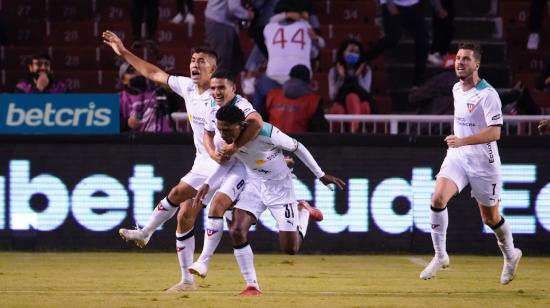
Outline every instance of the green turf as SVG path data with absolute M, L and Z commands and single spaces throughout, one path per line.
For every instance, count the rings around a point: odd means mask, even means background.
M 316 255 L 289 256 L 279 255 L 257 255 L 255 259 L 258 276 L 264 295 L 259 298 L 242 298 L 235 296 L 245 287 L 232 254 L 216 255 L 206 279 L 198 280 L 199 290 L 191 293 L 165 294 L 162 290 L 178 281 L 180 273 L 175 254 L 165 253 L 9 253 L 0 253 L 0 306 L 7 307 L 263 307 L 418 307 L 550 307 L 550 258 L 538 257 L 524 257 L 521 261 L 517 277 L 510 285 L 502 286 L 498 282 L 502 263 L 502 257 L 451 256 L 451 269 L 439 273 L 437 278 L 423 282 L 417 277 L 423 266 L 415 263 L 429 260 L 428 256 L 380 255 L 374 256 L 338 256 Z

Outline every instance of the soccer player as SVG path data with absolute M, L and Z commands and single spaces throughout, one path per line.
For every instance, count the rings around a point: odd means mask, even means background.
M 206 107 L 211 103 L 210 82 L 211 75 L 215 71 L 217 58 L 216 53 L 208 48 L 193 48 L 190 63 L 190 78 L 181 76 L 171 76 L 156 66 L 141 59 L 126 49 L 122 42 L 117 35 L 110 31 L 105 31 L 102 36 L 105 44 L 109 45 L 117 55 L 122 57 L 139 72 L 145 77 L 159 84 L 167 86 L 185 99 L 187 113 L 193 132 L 194 144 L 197 152 L 192 168 L 157 206 L 147 224 L 141 229 L 134 230 L 120 229 L 119 233 L 123 239 L 134 241 L 138 247 L 144 247 L 155 230 L 174 215 L 179 207 L 181 208 L 177 216 L 178 222 L 176 232 L 176 247 L 183 280 L 166 291 L 186 291 L 195 289 L 194 278 L 186 269 L 192 264 L 195 244 L 194 233 L 194 223 L 202 207 L 192 207 L 188 200 L 194 197 L 199 187 L 215 169 L 217 164 L 209 157 L 203 142 Z M 259 130 L 262 124 L 257 122 L 257 117 L 250 117 L 247 121 L 251 130 Z M 206 202 L 212 197 L 208 196 L 202 200 Z M 224 149 L 220 149 L 223 154 L 227 154 Z
M 244 187 L 246 176 L 247 176 L 245 167 L 241 162 L 235 161 L 230 168 L 229 172 L 225 174 L 223 179 L 216 179 L 225 182 L 229 180 L 233 183 L 238 183 L 230 190 L 218 190 L 214 195 L 210 203 L 207 221 L 205 223 L 205 230 L 203 250 L 197 262 L 193 263 L 189 269 L 194 269 L 193 265 L 200 263 L 208 266 L 214 251 L 218 245 L 223 234 L 223 216 L 230 208 Z M 227 153 L 232 152 L 226 150 L 224 155 L 214 146 L 215 122 L 215 116 L 216 112 L 220 107 L 229 104 L 233 105 L 240 109 L 246 117 L 252 114 L 257 117 L 262 124 L 261 116 L 255 111 L 250 102 L 241 96 L 236 94 L 236 84 L 233 76 L 230 71 L 222 70 L 218 70 L 212 75 L 210 84 L 213 100 L 210 105 L 204 128 L 204 142 L 205 148 L 212 159 L 221 164 L 228 160 L 231 157 Z M 240 139 L 251 140 L 261 131 L 247 129 Z M 190 272 L 204 277 L 206 274 L 198 269 Z M 233 144 L 227 144 L 226 149 L 235 145 Z
M 345 184 L 341 179 L 324 173 L 306 148 L 296 140 L 290 137 L 268 123 L 264 123 L 263 128 L 256 138 L 233 155 L 234 159 L 218 167 L 217 171 L 212 175 L 198 191 L 193 205 L 198 207 L 202 199 L 209 191 L 211 181 L 223 176 L 227 169 L 231 167 L 231 163 L 237 160 L 243 163 L 247 169 L 248 175 L 244 189 L 234 207 L 233 217 L 230 229 L 230 233 L 234 247 L 234 254 L 248 287 L 240 294 L 246 296 L 262 294 L 257 281 L 253 260 L 253 254 L 247 239 L 248 231 L 252 224 L 256 223 L 263 211 L 269 209 L 279 228 L 279 240 L 283 252 L 296 255 L 306 233 L 310 214 L 307 208 L 299 207 L 295 197 L 291 174 L 284 157 L 282 150 L 293 152 L 312 172 L 325 185 L 333 184 L 342 190 Z M 218 109 L 216 113 L 216 124 L 219 134 L 215 134 L 215 144 L 231 144 L 238 139 L 245 128 L 243 111 L 232 104 L 228 104 Z M 203 265 L 197 272 L 202 276 L 206 275 L 207 268 L 205 263 L 196 262 L 192 266 Z
M 522 252 L 514 246 L 510 227 L 499 213 L 500 191 L 500 174 L 501 164 L 496 141 L 500 138 L 502 120 L 501 102 L 495 89 L 478 75 L 481 59 L 481 47 L 474 43 L 461 43 L 456 56 L 455 71 L 459 81 L 453 86 L 454 106 L 454 135 L 447 136 L 445 140 L 449 148 L 437 176 L 435 189 L 432 199 L 430 218 L 431 224 L 431 235 L 435 253 L 434 258 L 420 274 L 420 279 L 429 279 L 435 276 L 438 269 L 449 267 L 449 259 L 446 249 L 446 233 L 448 222 L 447 204 L 451 197 L 455 196 L 469 183 L 471 187 L 471 194 L 478 204 L 482 221 L 492 229 L 495 234 L 498 245 L 504 257 L 504 264 L 500 279 L 501 284 L 508 284 L 514 277 Z

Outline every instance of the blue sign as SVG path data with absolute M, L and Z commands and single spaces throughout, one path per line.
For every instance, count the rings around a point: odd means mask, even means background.
M 11 95 L 0 95 L 0 134 L 111 134 L 119 132 L 119 99 L 118 94 L 15 94 Z

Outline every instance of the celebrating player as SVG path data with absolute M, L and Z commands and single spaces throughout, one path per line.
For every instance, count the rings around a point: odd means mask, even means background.
M 122 42 L 117 35 L 110 31 L 105 31 L 102 36 L 105 44 L 109 45 L 117 55 L 121 56 L 145 77 L 161 85 L 169 86 L 172 90 L 185 99 L 186 108 L 193 133 L 194 143 L 197 152 L 192 168 L 157 206 L 147 224 L 141 229 L 134 230 L 120 229 L 119 234 L 124 240 L 132 240 L 140 247 L 144 247 L 155 230 L 174 215 L 178 208 L 181 207 L 177 217 L 178 221 L 176 232 L 176 247 L 183 280 L 166 291 L 183 291 L 195 289 L 194 278 L 187 269 L 193 261 L 193 255 L 195 246 L 194 231 L 194 223 L 202 207 L 192 207 L 190 202 L 184 202 L 194 197 L 199 187 L 215 169 L 217 165 L 209 156 L 204 147 L 203 140 L 206 111 L 211 101 L 210 82 L 211 75 L 215 71 L 217 58 L 216 54 L 211 48 L 193 48 L 190 64 L 190 78 L 179 76 L 171 76 L 156 66 L 141 59 L 126 49 Z M 256 122 L 257 118 L 246 119 L 251 130 L 262 128 L 260 123 Z M 202 201 L 207 202 L 212 195 L 208 195 Z M 229 155 L 224 148 L 221 153 Z
M 230 233 L 234 247 L 234 253 L 247 285 L 241 295 L 261 295 L 253 262 L 253 254 L 247 239 L 248 229 L 255 224 L 264 210 L 269 209 L 279 228 L 279 238 L 281 247 L 284 252 L 290 254 L 296 254 L 306 233 L 311 209 L 302 206 L 298 207 L 294 193 L 291 173 L 286 163 L 282 150 L 293 152 L 312 172 L 325 185 L 333 184 L 342 190 L 345 184 L 341 179 L 324 173 L 306 148 L 300 143 L 282 132 L 268 123 L 264 123 L 262 130 L 257 137 L 233 155 L 233 159 L 222 165 L 218 169 L 205 183 L 199 190 L 193 206 L 199 206 L 201 198 L 206 195 L 209 191 L 211 181 L 223 176 L 236 159 L 245 165 L 248 175 L 244 189 L 234 207 L 233 219 L 230 228 Z M 218 109 L 216 113 L 216 124 L 219 134 L 215 134 L 215 144 L 231 144 L 239 138 L 246 126 L 242 110 L 232 104 L 228 104 Z M 190 270 L 195 272 L 204 277 L 208 269 L 206 263 L 195 262 Z
M 473 43 L 461 43 L 457 53 L 455 63 L 455 71 L 459 81 L 453 86 L 454 106 L 454 135 L 447 136 L 445 140 L 449 148 L 438 175 L 432 201 L 430 219 L 432 228 L 431 233 L 435 254 L 434 258 L 420 274 L 420 279 L 431 279 L 439 269 L 449 267 L 449 259 L 446 249 L 446 232 L 448 224 L 448 213 L 446 207 L 450 198 L 456 195 L 469 183 L 472 191 L 470 195 L 477 200 L 483 222 L 491 228 L 495 234 L 498 245 L 504 257 L 504 264 L 500 279 L 501 284 L 507 284 L 513 280 L 522 252 L 514 246 L 510 227 L 499 213 L 500 191 L 500 174 L 501 164 L 496 141 L 500 138 L 502 120 L 501 102 L 496 90 L 478 75 L 481 59 L 481 46 Z

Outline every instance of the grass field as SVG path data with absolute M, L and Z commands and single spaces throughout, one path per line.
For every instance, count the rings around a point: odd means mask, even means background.
M 206 280 L 198 280 L 199 290 L 189 293 L 168 294 L 161 291 L 179 280 L 179 271 L 175 254 L 167 253 L 20 253 L 2 252 L 0 256 L 0 306 L 5 307 L 228 307 L 236 308 L 247 307 L 422 307 L 550 307 L 550 258 L 538 257 L 523 257 L 516 280 L 506 286 L 499 285 L 499 278 L 502 262 L 502 257 L 451 256 L 451 269 L 439 273 L 435 279 L 423 281 L 418 278 L 423 262 L 429 261 L 429 256 L 384 255 L 346 256 L 309 255 L 296 256 L 272 255 L 257 255 L 255 259 L 259 281 L 265 295 L 258 298 L 241 298 L 236 295 L 245 287 L 232 254 L 216 255 Z

